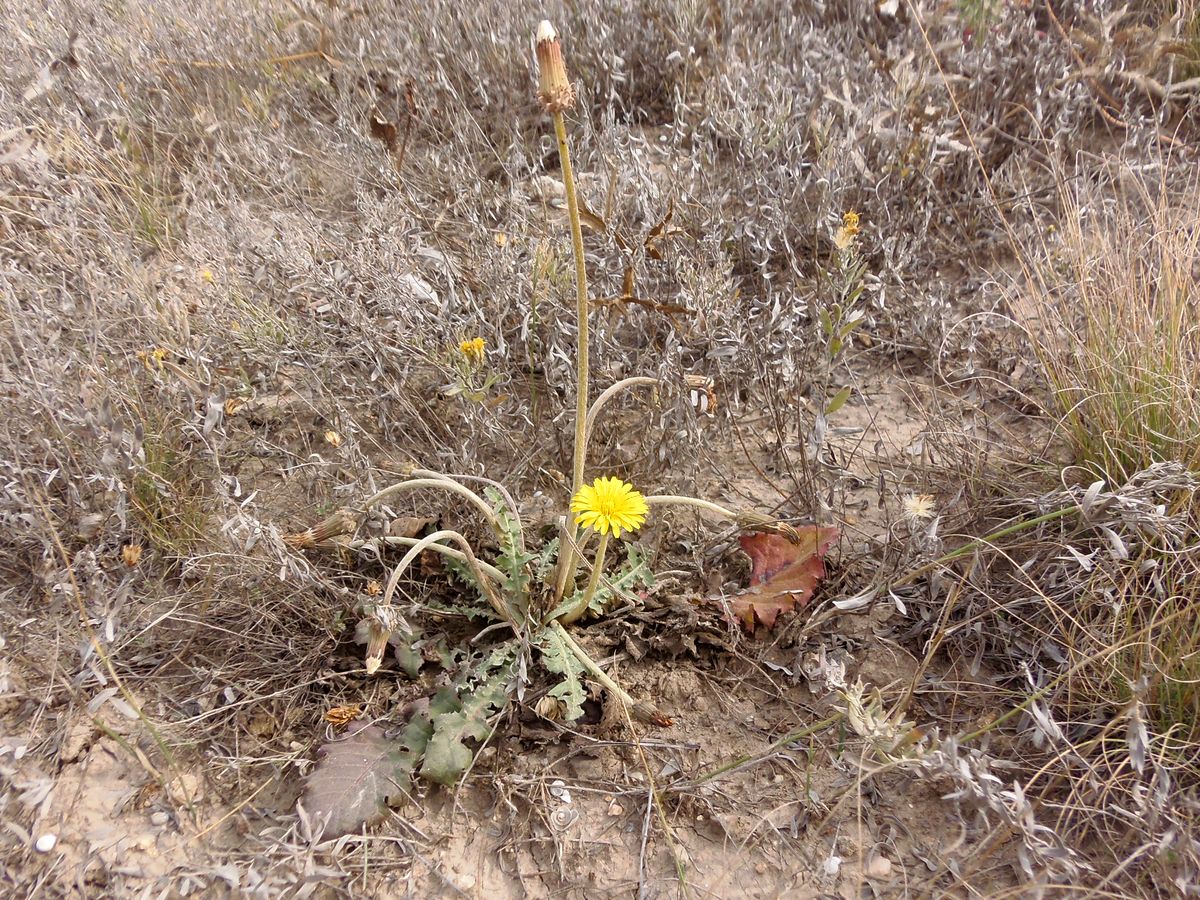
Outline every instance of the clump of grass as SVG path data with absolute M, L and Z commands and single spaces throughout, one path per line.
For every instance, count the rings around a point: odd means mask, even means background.
M 1193 549 L 1200 510 L 1193 484 L 1200 467 L 1200 405 L 1200 187 L 1193 174 L 1184 185 L 1161 183 L 1148 186 L 1126 169 L 1104 190 L 1059 182 L 1062 214 L 1030 262 L 1032 289 L 1019 304 L 1050 384 L 1050 404 L 1071 457 L 1062 477 L 1081 498 L 1082 525 L 1096 527 L 1085 500 L 1111 490 L 1120 505 L 1137 495 L 1148 513 L 1174 519 L 1168 534 L 1144 522 L 1105 529 L 1085 540 L 1078 532 L 1057 537 L 1078 563 L 1058 572 L 1038 561 L 1024 571 L 1043 594 L 1038 639 L 1055 643 L 1066 655 L 1048 695 L 1068 726 L 1051 738 L 1085 770 L 1045 777 L 1044 796 L 1058 798 L 1065 783 L 1067 796 L 1059 808 L 1066 827 L 1100 838 L 1136 872 L 1150 865 L 1178 880 L 1196 875 L 1196 847 L 1171 837 L 1191 819 L 1183 797 L 1194 793 L 1200 780 L 1195 761 L 1200 753 L 1200 655 L 1200 568 Z M 1141 789 L 1170 783 L 1177 792 L 1149 813 Z M 1142 497 L 1144 486 L 1170 468 L 1179 473 Z M 1132 829 L 1120 809 L 1142 809 L 1141 823 Z
M 139 527 L 152 547 L 167 560 L 185 559 L 211 541 L 211 521 L 212 499 L 209 488 L 210 473 L 204 464 L 190 448 L 182 426 L 167 415 L 157 413 L 149 417 L 142 439 L 136 446 L 127 486 L 130 506 Z
M 1178 460 L 1195 470 L 1200 462 L 1200 314 L 1196 267 L 1200 262 L 1200 188 L 1194 182 L 1184 195 L 1153 194 L 1141 184 L 1134 184 L 1133 195 L 1116 203 L 1092 202 L 1074 192 L 1065 192 L 1064 227 L 1036 274 L 1051 305 L 1044 313 L 1038 348 L 1055 388 L 1054 401 L 1075 453 L 1075 462 L 1099 476 L 1125 480 L 1155 461 Z

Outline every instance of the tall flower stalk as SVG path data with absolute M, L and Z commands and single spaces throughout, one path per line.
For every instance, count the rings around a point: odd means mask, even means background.
M 539 98 L 553 120 L 569 216 L 576 278 L 577 337 L 577 383 L 572 495 L 578 492 L 583 483 L 586 436 L 586 417 L 588 396 L 589 344 L 587 280 L 580 218 L 574 177 L 563 113 L 575 106 L 575 94 L 568 78 L 557 32 L 549 21 L 542 20 L 536 34 L 536 53 L 538 64 Z
M 539 99 L 553 120 L 569 217 L 576 277 L 577 341 L 576 359 L 577 379 L 575 427 L 571 493 L 574 497 L 583 486 L 587 438 L 587 409 L 589 390 L 589 325 L 586 269 L 580 215 L 563 112 L 574 108 L 576 97 L 568 77 L 557 32 L 549 21 L 543 19 L 536 32 L 535 47 L 538 67 Z M 570 541 L 560 561 L 554 589 L 552 606 L 560 600 L 577 569 L 578 559 L 574 546 L 581 532 L 572 524 L 567 524 Z

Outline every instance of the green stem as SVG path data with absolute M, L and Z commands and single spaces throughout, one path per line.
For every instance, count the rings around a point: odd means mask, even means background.
M 602 535 L 597 549 L 588 583 L 581 601 L 561 616 L 558 621 L 565 625 L 572 624 L 583 616 L 587 611 L 597 589 L 600 579 L 610 535 L 606 532 Z
M 564 118 L 561 112 L 554 112 L 553 118 L 568 209 L 576 274 L 577 332 L 577 386 L 574 455 L 573 462 L 572 495 L 578 492 L 583 483 L 586 442 L 586 421 L 588 390 L 589 357 L 588 303 L 586 270 L 580 218 L 573 169 L 571 163 Z
M 374 539 L 352 541 L 344 546 L 349 550 L 358 550 L 377 541 L 385 545 L 410 548 L 420 543 L 419 539 L 394 536 L 389 535 Z M 465 553 L 440 543 L 433 543 L 425 546 L 424 548 L 469 565 L 469 559 Z M 506 575 L 494 566 L 484 561 L 476 559 L 476 563 L 484 573 L 488 575 L 498 583 L 504 583 Z
M 639 386 L 655 386 L 659 384 L 659 379 L 646 376 L 635 376 L 616 382 L 601 393 L 593 403 L 587 414 L 585 422 L 585 459 L 587 446 L 589 443 L 599 414 L 608 401 L 622 391 Z
M 586 266 L 576 189 L 564 118 L 561 112 L 553 112 L 553 119 L 568 210 L 576 275 L 577 337 L 577 381 L 575 429 L 571 496 L 575 496 L 583 485 L 586 451 L 586 431 L 589 361 L 589 340 Z M 577 558 L 573 548 L 569 546 L 562 557 L 551 606 L 555 606 L 560 601 L 577 566 Z M 577 527 L 568 522 L 569 534 L 576 539 L 579 532 Z
M 1062 518 L 1080 511 L 1081 507 L 1076 504 L 1059 509 L 1028 520 L 1024 520 L 1005 527 L 966 544 L 910 572 L 896 581 L 890 583 L 888 587 L 893 588 L 909 584 L 924 575 L 980 548 L 988 546 L 1003 538 L 1039 525 Z
M 821 730 L 832 725 L 844 717 L 844 713 L 839 712 L 811 725 L 789 734 L 769 745 L 767 749 L 761 753 L 741 756 L 698 778 L 691 782 L 690 786 L 695 786 L 716 778 L 725 773 L 754 761 L 766 758 L 780 748 L 800 739 L 810 736 Z
M 363 504 L 363 509 L 369 509 L 381 502 L 405 491 L 421 488 L 431 488 L 447 490 L 460 495 L 477 507 L 483 514 L 497 534 L 504 535 L 493 509 L 479 496 L 463 485 L 442 476 L 439 477 L 415 478 L 392 485 L 376 493 Z
M 645 497 L 647 505 L 680 505 L 691 506 L 714 514 L 726 519 L 738 521 L 739 515 L 715 503 L 697 498 L 675 495 L 653 495 Z
M 496 587 L 485 573 L 466 539 L 458 532 L 450 530 L 440 530 L 418 540 L 398 563 L 385 588 L 381 602 L 384 606 L 389 604 L 402 575 L 424 550 L 444 540 L 451 540 L 459 545 L 480 588 L 497 614 L 517 631 L 517 620 L 500 595 Z

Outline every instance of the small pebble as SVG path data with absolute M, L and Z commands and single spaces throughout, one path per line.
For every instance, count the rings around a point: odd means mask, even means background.
M 35 849 L 41 853 L 49 853 L 54 849 L 57 843 L 57 836 L 51 832 L 40 836 L 35 843 Z
M 168 813 L 161 811 L 157 811 L 151 814 L 150 819 L 151 823 L 157 826 L 165 825 L 169 821 L 169 817 Z
M 877 879 L 887 878 L 891 874 L 892 868 L 892 862 L 887 858 L 880 855 L 868 860 L 864 873 L 868 878 Z

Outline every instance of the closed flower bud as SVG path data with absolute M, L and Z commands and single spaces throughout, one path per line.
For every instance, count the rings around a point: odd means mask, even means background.
M 557 32 L 549 21 L 543 20 L 538 27 L 535 40 L 536 58 L 538 70 L 539 98 L 548 112 L 559 113 L 574 107 L 575 95 L 568 78 Z

